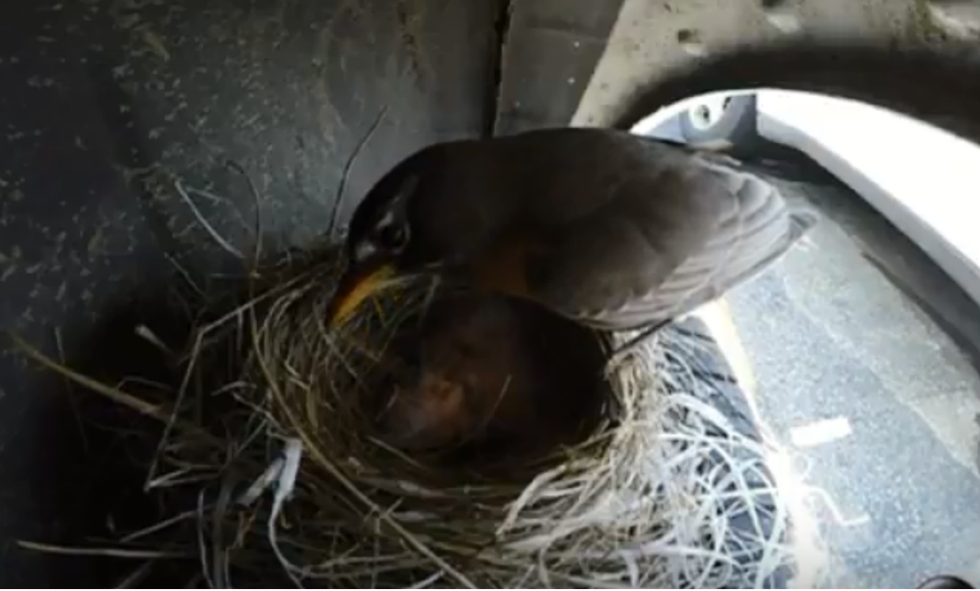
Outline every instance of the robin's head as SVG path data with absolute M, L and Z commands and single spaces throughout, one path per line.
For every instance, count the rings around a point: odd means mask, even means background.
M 477 141 L 461 141 L 434 145 L 424 149 L 406 159 L 381 178 L 357 207 L 350 222 L 346 243 L 348 268 L 330 305 L 329 316 L 331 322 L 342 321 L 373 293 L 387 282 L 397 278 L 420 273 L 444 273 L 452 275 L 467 270 L 473 253 L 481 249 L 508 219 L 507 201 L 501 196 L 511 194 L 500 189 L 503 177 L 491 144 Z
M 331 323 L 341 321 L 351 313 L 366 299 L 386 282 L 406 273 L 413 265 L 408 256 L 413 236 L 410 211 L 420 186 L 420 175 L 402 164 L 383 177 L 371 190 L 355 210 L 349 226 L 346 242 L 347 269 L 339 284 L 328 311 Z
M 440 229 L 443 207 L 448 200 L 443 198 L 447 184 L 446 167 L 450 164 L 442 146 L 432 146 L 412 155 L 383 176 L 368 193 L 357 207 L 350 222 L 346 240 L 347 270 L 341 280 L 328 312 L 331 322 L 342 321 L 386 282 L 423 272 L 435 272 L 452 261 L 454 249 L 452 237 Z

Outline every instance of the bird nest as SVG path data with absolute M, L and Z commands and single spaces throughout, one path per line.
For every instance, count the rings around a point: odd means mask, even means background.
M 392 285 L 339 328 L 329 329 L 323 315 L 343 265 L 330 251 L 263 289 L 254 288 L 245 304 L 199 327 L 179 362 L 184 377 L 170 406 L 135 400 L 132 394 L 88 382 L 89 386 L 161 419 L 167 427 L 147 479 L 152 492 L 195 500 L 156 525 L 126 537 L 127 548 L 143 548 L 166 533 L 168 553 L 194 558 L 207 585 L 371 587 L 723 587 L 768 585 L 788 565 L 787 515 L 764 465 L 765 446 L 738 430 L 698 392 L 690 371 L 662 340 L 651 340 L 610 364 L 607 352 L 626 337 L 598 335 L 529 304 L 495 297 L 449 292 L 427 283 Z

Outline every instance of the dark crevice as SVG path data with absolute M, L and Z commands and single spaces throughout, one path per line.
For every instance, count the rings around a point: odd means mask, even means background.
M 513 4 L 514 0 L 499 0 L 494 28 L 493 37 L 496 48 L 490 52 L 491 63 L 489 68 L 490 78 L 488 86 L 488 96 L 485 106 L 485 114 L 483 120 L 482 137 L 493 137 L 496 133 L 500 111 L 499 109 L 502 90 L 505 53 L 511 21 Z

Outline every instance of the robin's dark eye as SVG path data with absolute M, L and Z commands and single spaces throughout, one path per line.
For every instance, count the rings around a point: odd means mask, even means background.
M 390 252 L 397 252 L 404 248 L 408 240 L 408 235 L 407 228 L 403 225 L 395 223 L 390 223 L 377 228 L 372 237 L 375 244 L 381 249 Z

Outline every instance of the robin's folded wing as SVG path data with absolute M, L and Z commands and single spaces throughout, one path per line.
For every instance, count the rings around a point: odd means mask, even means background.
M 692 183 L 687 189 L 701 192 L 697 195 L 671 194 L 673 198 L 704 199 L 706 190 L 719 206 L 705 211 L 711 223 L 678 219 L 629 217 L 611 207 L 606 216 L 599 216 L 565 232 L 547 255 L 535 261 L 538 279 L 535 292 L 543 302 L 570 317 L 600 329 L 628 329 L 661 324 L 712 300 L 762 271 L 782 256 L 814 222 L 813 216 L 792 214 L 776 188 L 755 176 L 707 164 L 702 173 L 712 181 Z M 647 199 L 665 198 L 651 187 Z

